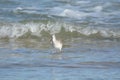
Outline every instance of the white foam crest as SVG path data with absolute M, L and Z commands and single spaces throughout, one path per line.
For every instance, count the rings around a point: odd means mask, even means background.
M 50 11 L 52 15 L 55 15 L 65 17 L 73 18 L 77 19 L 86 18 L 88 16 L 96 17 L 100 17 L 104 15 L 102 12 L 102 11 L 104 7 L 104 5 L 99 5 L 92 7 L 86 9 L 86 11 L 90 11 L 88 12 L 80 11 L 77 9 L 76 8 L 76 7 L 69 5 L 64 6 L 54 7 L 50 10 Z M 90 1 L 80 1 L 80 3 L 90 3 Z
M 57 23 L 53 24 L 55 23 L 42 24 L 44 23 L 34 23 L 30 22 L 32 23 L 21 24 L 19 23 L 15 23 L 1 26 L 0 29 L 0 38 L 4 38 L 8 37 L 9 38 L 18 38 L 23 36 L 27 34 L 25 33 L 30 33 L 30 35 L 35 35 L 33 36 L 41 37 L 41 32 L 42 30 L 46 31 L 50 31 L 51 35 L 52 33 L 56 33 L 60 31 L 62 24 Z
M 2 38 L 9 37 L 11 34 L 11 29 L 8 27 L 0 27 L 0 38 Z
M 21 7 L 17 7 L 14 9 L 13 10 L 14 13 L 18 13 L 18 12 L 23 10 L 23 8 Z
M 23 10 L 23 8 L 21 7 L 17 7 L 16 10 Z
M 30 7 L 24 8 L 20 7 L 16 7 L 13 11 L 15 13 L 20 13 L 18 12 L 31 14 L 36 13 L 37 15 L 38 11 L 36 10 L 40 10 L 38 8 Z
M 103 9 L 103 7 L 101 6 L 96 6 L 92 9 L 96 12 L 101 12 Z
M 87 13 L 76 10 L 75 9 L 74 7 L 70 5 L 65 5 L 67 6 L 55 7 L 50 10 L 50 14 L 58 16 L 67 17 L 71 18 L 80 19 L 89 15 L 89 13 Z
M 87 27 L 79 30 L 80 33 L 85 35 L 88 36 L 95 34 L 100 34 L 102 37 L 107 38 L 113 37 L 114 38 L 120 38 L 120 31 L 114 30 L 112 30 L 108 28 L 97 28 L 91 27 Z
M 17 38 L 22 36 L 26 33 L 28 32 L 28 28 L 24 27 L 26 28 L 22 27 L 18 27 L 14 25 L 12 28 L 12 32 L 11 33 L 10 38 Z
M 66 9 L 61 13 L 58 15 L 68 17 L 72 18 L 76 18 L 79 19 L 83 17 L 88 16 L 88 14 L 83 12 L 76 11 L 74 10 Z
M 31 24 L 26 24 L 26 25 L 29 29 L 33 36 L 34 35 L 40 37 L 42 35 L 40 34 L 42 30 L 48 31 L 46 30 L 48 30 L 45 24 L 38 23 L 40 24 L 29 23 Z
M 49 32 L 49 34 L 53 34 L 58 33 L 61 31 L 61 27 L 64 27 L 65 29 L 65 31 L 69 31 L 71 32 L 75 31 L 80 33 L 81 34 L 88 36 L 96 34 L 102 35 L 101 36 L 106 38 L 111 37 L 116 38 L 120 38 L 120 30 L 116 29 L 118 30 L 115 29 L 115 30 L 108 28 L 98 27 L 100 28 L 96 27 L 81 27 L 78 25 L 74 25 L 63 23 L 50 23 L 50 22 L 46 24 L 40 23 L 31 23 L 33 22 L 24 24 L 16 23 L 5 25 L 2 26 L 1 24 L 0 31 L 0 38 L 7 38 L 5 37 L 12 38 L 18 38 L 24 36 L 28 33 L 28 35 L 32 36 L 33 35 L 39 37 L 41 37 L 41 33 L 43 30 Z
M 98 31 L 99 30 L 95 30 L 95 29 L 90 27 L 86 27 L 86 28 L 80 30 L 79 32 L 83 34 L 88 36 L 92 34 L 96 34 Z
M 60 7 L 55 7 L 51 9 L 52 14 L 55 15 L 60 14 L 64 9 Z
M 90 1 L 77 1 L 76 4 L 86 4 L 90 3 Z
M 59 23 L 48 23 L 46 27 L 48 27 L 46 28 L 51 31 L 49 32 L 52 34 L 58 33 L 60 31 L 61 27 L 61 26 L 65 26 L 64 22 L 63 24 L 62 24 L 58 22 Z
M 30 25 L 26 24 L 27 25 L 21 24 L 14 24 L 16 23 L 13 24 L 5 25 L 1 27 L 0 28 L 0 35 L 1 33 L 0 38 L 6 38 L 4 37 L 12 38 L 16 38 L 20 37 L 24 35 L 28 32 L 31 31 L 29 32 L 34 33 L 34 30 L 33 32 L 34 29 L 31 29 Z M 33 28 L 35 27 L 34 25 Z M 32 26 L 32 25 L 31 24 L 31 26 Z M 37 32 L 37 31 L 36 30 L 36 32 Z

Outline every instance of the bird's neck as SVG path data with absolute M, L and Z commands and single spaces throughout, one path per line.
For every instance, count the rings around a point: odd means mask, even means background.
M 53 42 L 57 41 L 56 40 L 55 34 L 53 37 Z

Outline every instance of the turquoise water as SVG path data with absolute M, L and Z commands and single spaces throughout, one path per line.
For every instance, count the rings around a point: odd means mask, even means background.
M 0 0 L 0 80 L 39 80 L 43 79 L 44 80 L 120 80 L 120 14 L 120 0 L 73 0 L 17 0 Z M 58 39 L 62 40 L 63 46 L 62 53 L 55 53 L 55 50 L 51 44 L 50 40 L 52 34 L 55 34 Z

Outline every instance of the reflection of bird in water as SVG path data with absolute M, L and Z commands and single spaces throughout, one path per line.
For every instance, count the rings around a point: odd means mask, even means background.
M 52 36 L 52 42 L 54 47 L 61 52 L 62 50 L 63 45 L 61 41 L 56 39 L 56 37 L 54 33 Z

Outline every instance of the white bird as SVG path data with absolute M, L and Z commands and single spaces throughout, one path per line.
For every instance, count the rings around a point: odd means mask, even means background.
M 54 33 L 52 36 L 52 42 L 54 47 L 61 52 L 62 50 L 63 45 L 61 41 L 56 39 L 56 37 Z

